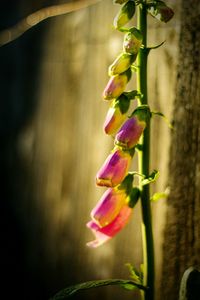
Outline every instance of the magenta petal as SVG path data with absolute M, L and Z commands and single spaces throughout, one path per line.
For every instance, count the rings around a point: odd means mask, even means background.
M 144 130 L 145 126 L 145 122 L 141 121 L 140 122 L 136 116 L 134 116 L 127 120 L 122 126 L 118 132 L 115 138 L 115 144 L 116 144 L 126 149 L 129 149 L 135 146 L 138 142 Z
M 94 247 L 93 248 L 97 247 L 101 245 L 113 237 L 121 230 L 125 227 L 129 220 L 132 212 L 132 209 L 127 205 L 125 205 L 115 219 L 108 225 L 102 228 L 97 225 L 94 221 L 91 221 L 87 223 L 87 227 L 91 229 L 94 234 L 96 239 L 95 240 L 88 243 L 86 244 L 90 247 Z
M 92 211 L 91 214 L 91 218 L 101 227 L 105 226 L 112 222 L 119 213 L 121 209 L 124 205 L 126 202 L 127 195 L 124 189 L 117 189 L 109 188 L 103 195 L 100 200 Z
M 122 151 L 121 149 L 118 149 L 109 155 L 101 168 L 98 172 L 96 177 L 96 181 L 97 185 L 102 186 L 113 187 L 117 185 L 122 182 L 126 175 L 131 161 L 131 157 L 129 153 L 127 152 Z

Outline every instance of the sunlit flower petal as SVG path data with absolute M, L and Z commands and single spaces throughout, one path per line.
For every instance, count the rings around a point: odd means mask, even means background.
M 121 230 L 125 227 L 129 220 L 131 216 L 133 209 L 131 208 L 127 205 L 123 206 L 120 212 L 117 216 L 111 223 L 104 227 L 100 227 L 93 221 L 91 221 L 87 223 L 87 227 L 91 229 L 94 234 L 96 239 L 95 240 L 88 243 L 86 244 L 90 247 L 94 247 L 93 248 L 97 247 L 101 245 L 113 237 Z
M 135 146 L 138 142 L 146 126 L 146 124 L 144 121 L 140 121 L 137 116 L 133 116 L 124 123 L 118 132 L 115 138 L 115 144 L 116 144 L 126 149 L 129 149 Z
M 131 71 L 128 69 L 126 72 L 119 74 L 116 75 L 111 77 L 103 93 L 103 95 L 104 99 L 108 100 L 113 99 L 118 97 L 123 93 L 125 89 L 127 84 L 131 77 Z
M 108 188 L 101 198 L 91 213 L 91 217 L 94 221 L 99 227 L 103 227 L 107 225 L 112 222 L 119 213 L 122 207 L 125 205 L 127 196 L 126 192 L 124 189 L 112 188 Z
M 115 148 L 113 152 L 108 156 L 103 165 L 98 172 L 96 177 L 96 181 L 97 185 L 102 186 L 113 187 L 121 183 L 125 177 L 128 171 L 128 169 L 130 165 L 131 160 L 131 156 L 129 152 L 122 151 L 121 149 L 117 148 Z

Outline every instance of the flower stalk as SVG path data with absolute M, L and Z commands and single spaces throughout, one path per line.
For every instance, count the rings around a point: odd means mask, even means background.
M 154 250 L 153 237 L 152 226 L 151 209 L 150 198 L 149 185 L 142 186 L 140 183 L 141 195 L 142 219 L 142 229 L 143 251 L 143 263 L 144 267 L 143 274 L 143 283 L 149 287 L 148 291 L 142 292 L 143 299 L 148 300 L 154 300 Z M 147 60 L 148 56 L 147 45 L 147 11 L 144 3 L 138 7 L 138 29 L 142 32 L 143 38 L 143 43 L 142 41 L 144 47 L 140 49 L 137 62 L 138 66 L 137 81 L 137 86 L 138 92 L 143 95 L 139 100 L 140 104 L 144 105 L 148 105 L 147 75 Z M 139 173 L 143 174 L 146 178 L 149 176 L 150 147 L 150 121 L 151 120 L 147 121 L 147 125 L 142 138 L 142 149 L 139 153 Z

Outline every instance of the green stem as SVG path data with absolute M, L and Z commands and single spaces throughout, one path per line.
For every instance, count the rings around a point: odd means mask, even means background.
M 151 209 L 149 190 L 149 185 L 144 185 L 146 186 L 141 187 L 141 195 L 142 217 L 142 228 L 143 250 L 144 272 L 144 280 L 143 284 L 149 287 L 149 289 L 143 293 L 143 299 L 148 300 L 154 300 L 154 255 L 153 234 L 152 230 Z M 148 104 L 147 79 L 147 64 L 148 52 L 146 48 L 147 46 L 147 14 L 145 6 L 145 2 L 144 4 L 139 6 L 138 11 L 138 29 L 142 32 L 143 36 L 143 41 L 144 49 L 141 49 L 138 55 L 138 67 L 137 86 L 138 90 L 143 96 L 141 99 L 141 104 Z M 139 172 L 147 176 L 149 175 L 150 148 L 150 121 L 144 132 L 142 144 L 143 145 L 142 149 L 139 153 Z

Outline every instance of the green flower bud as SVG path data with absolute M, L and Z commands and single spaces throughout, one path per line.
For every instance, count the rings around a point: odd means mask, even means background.
M 133 27 L 130 32 L 127 33 L 124 37 L 123 48 L 124 52 L 131 54 L 137 54 L 142 44 L 142 35 L 140 31 L 137 28 Z
M 131 55 L 127 53 L 123 53 L 119 55 L 111 65 L 110 64 L 108 72 L 109 76 L 111 76 L 125 72 L 126 70 L 130 68 L 131 64 L 136 60 L 137 55 Z
M 114 20 L 114 25 L 116 28 L 120 28 L 122 27 L 130 21 L 133 16 L 135 12 L 135 3 L 132 1 L 128 1 L 120 10 L 118 14 L 116 16 Z

